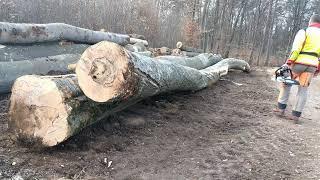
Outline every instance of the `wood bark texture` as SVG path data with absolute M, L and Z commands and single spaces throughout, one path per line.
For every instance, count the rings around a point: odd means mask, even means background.
M 53 56 L 64 54 L 81 54 L 91 45 L 85 44 L 78 44 L 60 45 L 60 43 L 56 42 L 52 43 L 39 43 L 27 45 L 5 45 L 0 48 L 0 62 L 8 62 L 26 60 L 32 60 L 38 58 L 44 57 Z
M 190 57 L 172 56 L 159 56 L 154 59 L 161 60 L 166 60 L 171 62 L 172 63 L 178 64 L 189 67 L 194 68 L 199 70 L 204 69 L 217 63 L 223 60 L 221 55 L 219 55 L 208 53 L 204 53 L 194 57 Z
M 169 61 L 158 61 L 154 59 L 134 53 L 131 53 L 127 51 L 122 47 L 116 44 L 108 42 L 102 42 L 90 47 L 86 50 L 77 64 L 76 73 L 78 76 L 79 85 L 86 95 L 89 98 L 97 102 L 104 102 L 122 99 L 128 99 L 136 96 L 147 97 L 164 92 L 179 90 L 198 90 L 206 87 L 211 76 L 207 77 L 201 73 L 202 71 L 172 63 Z M 249 70 L 249 65 L 244 61 L 239 61 L 239 65 Z M 213 73 L 214 77 L 220 73 Z
M 31 60 L 18 61 L 14 62 L 0 62 L 0 94 L 9 93 L 11 92 L 11 88 L 15 80 L 20 77 L 26 75 L 35 74 L 39 75 L 54 74 L 64 74 L 69 71 L 67 67 L 71 63 L 75 63 L 80 59 L 81 55 L 79 54 L 68 54 L 64 55 L 61 55 L 49 57 L 44 57 Z
M 14 23 L 0 22 L 0 44 L 24 44 L 44 42 L 51 42 L 64 40 L 89 44 L 94 44 L 103 41 L 108 41 L 116 43 L 121 45 L 125 45 L 130 43 L 130 37 L 127 35 L 98 31 L 94 31 L 65 24 L 61 23 L 41 24 L 20 24 Z
M 18 78 L 13 87 L 9 112 L 9 125 L 10 131 L 16 135 L 18 139 L 38 146 L 45 147 L 55 146 L 81 131 L 84 128 L 98 121 L 105 119 L 110 115 L 126 108 L 136 103 L 145 98 L 161 93 L 172 91 L 184 91 L 188 90 L 195 91 L 202 89 L 213 84 L 219 80 L 220 76 L 226 74 L 229 68 L 250 71 L 250 67 L 245 61 L 234 59 L 229 59 L 223 60 L 216 64 L 200 71 L 195 69 L 175 64 L 165 60 L 161 61 L 157 60 L 134 53 L 127 52 L 124 48 L 109 42 L 102 42 L 90 48 L 84 53 L 83 58 L 90 57 L 98 61 L 99 66 L 104 60 L 115 63 L 109 68 L 115 68 L 114 71 L 109 71 L 110 78 L 104 78 L 102 82 L 106 80 L 109 82 L 107 88 L 112 88 L 113 96 L 109 96 L 108 101 L 103 103 L 94 102 L 85 96 L 79 87 L 76 75 L 54 76 L 41 76 L 29 75 Z M 77 65 L 77 71 L 83 66 Z M 120 87 L 115 90 L 113 85 Z M 123 77 L 118 77 L 119 73 Z M 109 81 L 113 77 L 113 82 Z

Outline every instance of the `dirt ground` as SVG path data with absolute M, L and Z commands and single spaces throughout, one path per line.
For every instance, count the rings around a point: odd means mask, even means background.
M 312 179 L 320 179 L 320 125 L 319 120 L 320 110 L 320 79 L 316 79 L 311 88 L 311 99 L 303 119 L 303 125 L 296 125 L 291 122 L 274 117 L 271 112 L 274 107 L 277 91 L 276 85 L 264 71 L 254 71 L 250 74 L 233 72 L 213 87 L 194 93 L 188 92 L 164 95 L 146 100 L 113 117 L 85 130 L 65 143 L 54 148 L 43 150 L 29 149 L 13 142 L 7 131 L 7 116 L 8 96 L 1 97 L 0 106 L 0 178 L 5 179 L 93 179 L 120 179 L 133 180 L 156 179 L 174 180 L 179 179 Z

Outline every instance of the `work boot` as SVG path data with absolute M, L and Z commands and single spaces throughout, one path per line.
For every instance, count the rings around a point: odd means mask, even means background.
M 300 112 L 293 110 L 291 116 L 289 116 L 289 119 L 294 121 L 295 124 L 300 124 L 301 122 L 299 120 L 300 116 L 301 118 L 302 112 Z
M 287 118 L 290 120 L 291 120 L 296 124 L 301 124 L 301 121 L 298 119 L 301 119 L 297 116 L 291 115 Z
M 285 116 L 285 109 L 281 109 L 277 108 L 273 110 L 273 112 L 276 116 L 281 117 L 281 118 Z

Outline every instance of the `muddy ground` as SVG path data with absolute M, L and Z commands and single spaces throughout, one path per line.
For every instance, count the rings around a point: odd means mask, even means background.
M 320 179 L 320 126 L 319 122 L 320 86 L 320 80 L 316 80 L 312 88 L 312 95 L 318 95 L 311 100 L 304 116 L 302 125 L 296 125 L 291 122 L 274 117 L 271 112 L 274 107 L 277 91 L 275 83 L 270 80 L 270 76 L 264 71 L 255 71 L 250 74 L 233 72 L 215 86 L 196 93 L 186 92 L 174 94 L 168 94 L 148 99 L 109 119 L 86 129 L 78 135 L 63 144 L 51 149 L 39 150 L 26 148 L 12 141 L 7 131 L 7 114 L 8 96 L 1 97 L 0 141 L 0 178 L 5 179 L 43 179 L 123 179 L 132 180 L 155 179 L 314 179 Z M 243 84 L 242 87 L 230 81 Z

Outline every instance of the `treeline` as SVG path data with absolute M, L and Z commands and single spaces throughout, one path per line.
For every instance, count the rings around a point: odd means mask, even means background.
M 284 61 L 290 48 L 294 35 L 298 30 L 307 26 L 309 17 L 315 13 L 320 13 L 320 0 L 0 0 L 0 21 L 39 23 L 62 22 L 82 27 L 98 30 L 103 29 L 114 32 L 121 33 L 135 33 L 145 35 L 148 39 L 151 46 L 158 47 L 164 46 L 173 47 L 177 41 L 183 41 L 189 45 L 227 56 L 236 56 L 248 59 L 251 64 L 262 65 L 273 65 L 278 64 Z

